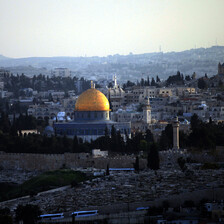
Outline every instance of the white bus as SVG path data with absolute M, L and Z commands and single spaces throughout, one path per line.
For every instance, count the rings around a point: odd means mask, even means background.
M 72 216 L 79 217 L 84 217 L 98 215 L 98 210 L 93 210 L 89 211 L 77 211 L 72 213 Z
M 58 213 L 54 214 L 48 214 L 40 215 L 39 218 L 43 220 L 49 220 L 60 219 L 64 218 L 64 214 L 62 213 Z

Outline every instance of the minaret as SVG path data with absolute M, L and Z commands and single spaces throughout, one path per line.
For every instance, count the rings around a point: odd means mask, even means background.
M 91 79 L 91 88 L 95 88 L 95 85 Z
M 114 76 L 114 88 L 117 88 L 117 84 L 116 73 Z
M 173 148 L 174 150 L 178 150 L 179 148 L 179 124 L 178 117 L 175 117 L 172 122 L 173 130 Z
M 143 120 L 145 123 L 150 124 L 151 122 L 151 108 L 150 104 L 149 99 L 147 96 L 144 101 L 143 112 Z

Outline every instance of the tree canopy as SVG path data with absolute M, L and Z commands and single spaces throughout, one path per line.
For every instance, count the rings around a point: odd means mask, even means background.
M 23 221 L 23 223 L 26 224 L 35 224 L 38 219 L 38 218 L 41 214 L 41 212 L 39 206 L 35 205 L 28 204 L 24 206 L 22 205 L 18 205 L 16 209 L 16 221 L 24 220 Z

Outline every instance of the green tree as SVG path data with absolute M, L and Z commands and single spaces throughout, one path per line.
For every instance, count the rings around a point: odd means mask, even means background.
M 109 164 L 107 164 L 106 173 L 107 176 L 110 175 L 109 168 Z
M 223 87 L 223 81 L 220 79 L 218 83 L 219 88 L 220 87 Z
M 180 168 L 183 172 L 186 171 L 187 168 L 185 164 L 186 164 L 186 160 L 184 158 L 180 157 L 177 159 L 178 164 Z
M 147 146 L 148 144 L 146 140 L 140 140 L 139 146 L 139 150 L 142 151 L 147 151 Z
M 172 148 L 173 144 L 173 131 L 172 124 L 168 124 L 165 128 L 164 132 L 163 130 L 161 136 L 159 140 L 159 146 L 160 150 L 163 150 L 167 149 Z
M 183 131 L 179 131 L 179 138 L 180 148 L 183 148 L 187 146 L 188 140 L 188 135 Z
M 0 209 L 0 223 L 3 224 L 13 224 L 12 216 L 11 216 L 9 208 L 4 208 Z
M 110 148 L 110 142 L 109 131 L 107 127 L 106 126 L 104 133 L 104 137 L 103 146 L 104 150 L 107 150 L 107 152 Z
M 144 86 L 145 82 L 143 78 L 142 77 L 140 84 L 142 86 Z
M 158 147 L 156 143 L 152 143 L 150 147 L 150 150 L 148 154 L 148 165 L 147 163 L 148 168 L 149 168 L 156 171 L 157 170 L 159 169 L 160 165 L 160 161 L 159 156 Z
M 201 78 L 199 79 L 198 80 L 198 88 L 201 89 L 206 89 L 207 88 L 207 84 L 204 79 L 205 78 Z
M 137 133 L 139 132 L 135 133 L 134 137 L 133 135 L 131 141 L 129 141 L 130 145 L 129 143 L 130 148 L 128 148 L 129 153 L 130 152 L 134 152 L 135 153 L 140 151 L 141 150 L 140 145 L 141 140 L 144 140 L 144 138 L 141 132 Z
M 64 151 L 71 151 L 69 150 L 70 146 L 70 142 L 66 135 L 64 135 L 62 139 L 62 143 L 64 148 Z
M 186 75 L 185 78 L 186 81 L 190 81 L 191 79 L 190 75 Z
M 151 86 L 156 86 L 156 83 L 154 78 L 152 78 L 151 82 Z
M 112 125 L 111 130 L 111 139 L 110 150 L 113 151 L 117 151 L 117 136 L 115 127 Z
M 18 205 L 16 209 L 16 221 L 24 220 L 23 221 L 23 223 L 26 224 L 35 224 L 38 219 L 38 218 L 41 214 L 41 212 L 39 206 L 35 205 L 28 204 L 24 206 L 22 205 Z
M 136 160 L 134 164 L 134 168 L 137 173 L 139 173 L 139 158 L 140 157 L 136 156 Z
M 186 200 L 186 202 L 185 200 L 182 206 L 186 208 L 190 208 L 195 207 L 195 205 L 194 201 L 190 200 Z
M 170 206 L 170 204 L 168 200 L 164 200 L 162 203 L 163 206 L 162 206 L 165 210 L 166 212 Z
M 191 126 L 191 130 L 193 130 L 197 128 L 201 125 L 201 121 L 198 116 L 197 114 L 193 114 L 192 118 L 191 116 L 191 122 L 190 120 Z
M 6 113 L 2 112 L 1 114 L 0 123 L 0 130 L 1 130 L 5 133 L 9 133 L 11 126 L 8 116 Z
M 181 84 L 181 86 L 184 82 L 183 74 L 180 74 L 179 70 L 178 72 L 177 70 L 177 74 L 173 76 L 169 76 L 166 82 L 167 85 L 174 84 Z
M 16 124 L 15 113 L 13 116 L 13 120 L 12 125 L 10 129 L 10 135 L 15 136 L 17 136 L 17 129 Z
M 154 137 L 152 132 L 150 131 L 152 130 L 147 129 L 145 133 L 145 139 L 147 142 L 148 143 L 153 143 L 154 141 Z
M 118 130 L 116 133 L 116 147 L 117 151 L 122 152 L 124 152 L 125 148 L 125 145 L 123 137 L 121 136 L 121 132 Z
M 78 152 L 79 150 L 79 144 L 77 136 L 75 135 L 73 139 L 72 152 Z
M 114 83 L 110 82 L 109 81 L 108 88 L 113 88 L 113 84 Z
M 150 85 L 149 75 L 147 78 L 147 86 L 151 86 Z
M 13 224 L 13 221 L 12 216 L 6 215 L 0 215 L 0 223 L 3 224 Z

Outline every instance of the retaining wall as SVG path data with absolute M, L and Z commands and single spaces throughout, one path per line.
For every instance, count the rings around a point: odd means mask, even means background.
M 4 169 L 9 169 L 34 170 L 53 170 L 62 168 L 64 166 L 69 168 L 88 167 L 92 167 L 97 168 L 106 169 L 108 163 L 110 168 L 133 168 L 133 164 L 135 161 L 135 157 L 128 156 L 124 156 L 103 158 L 92 158 L 91 154 L 85 153 L 76 153 L 54 154 L 43 154 L 21 153 L 0 153 L 0 167 Z M 146 168 L 148 162 L 144 159 L 140 159 L 139 164 L 140 162 L 140 168 Z

